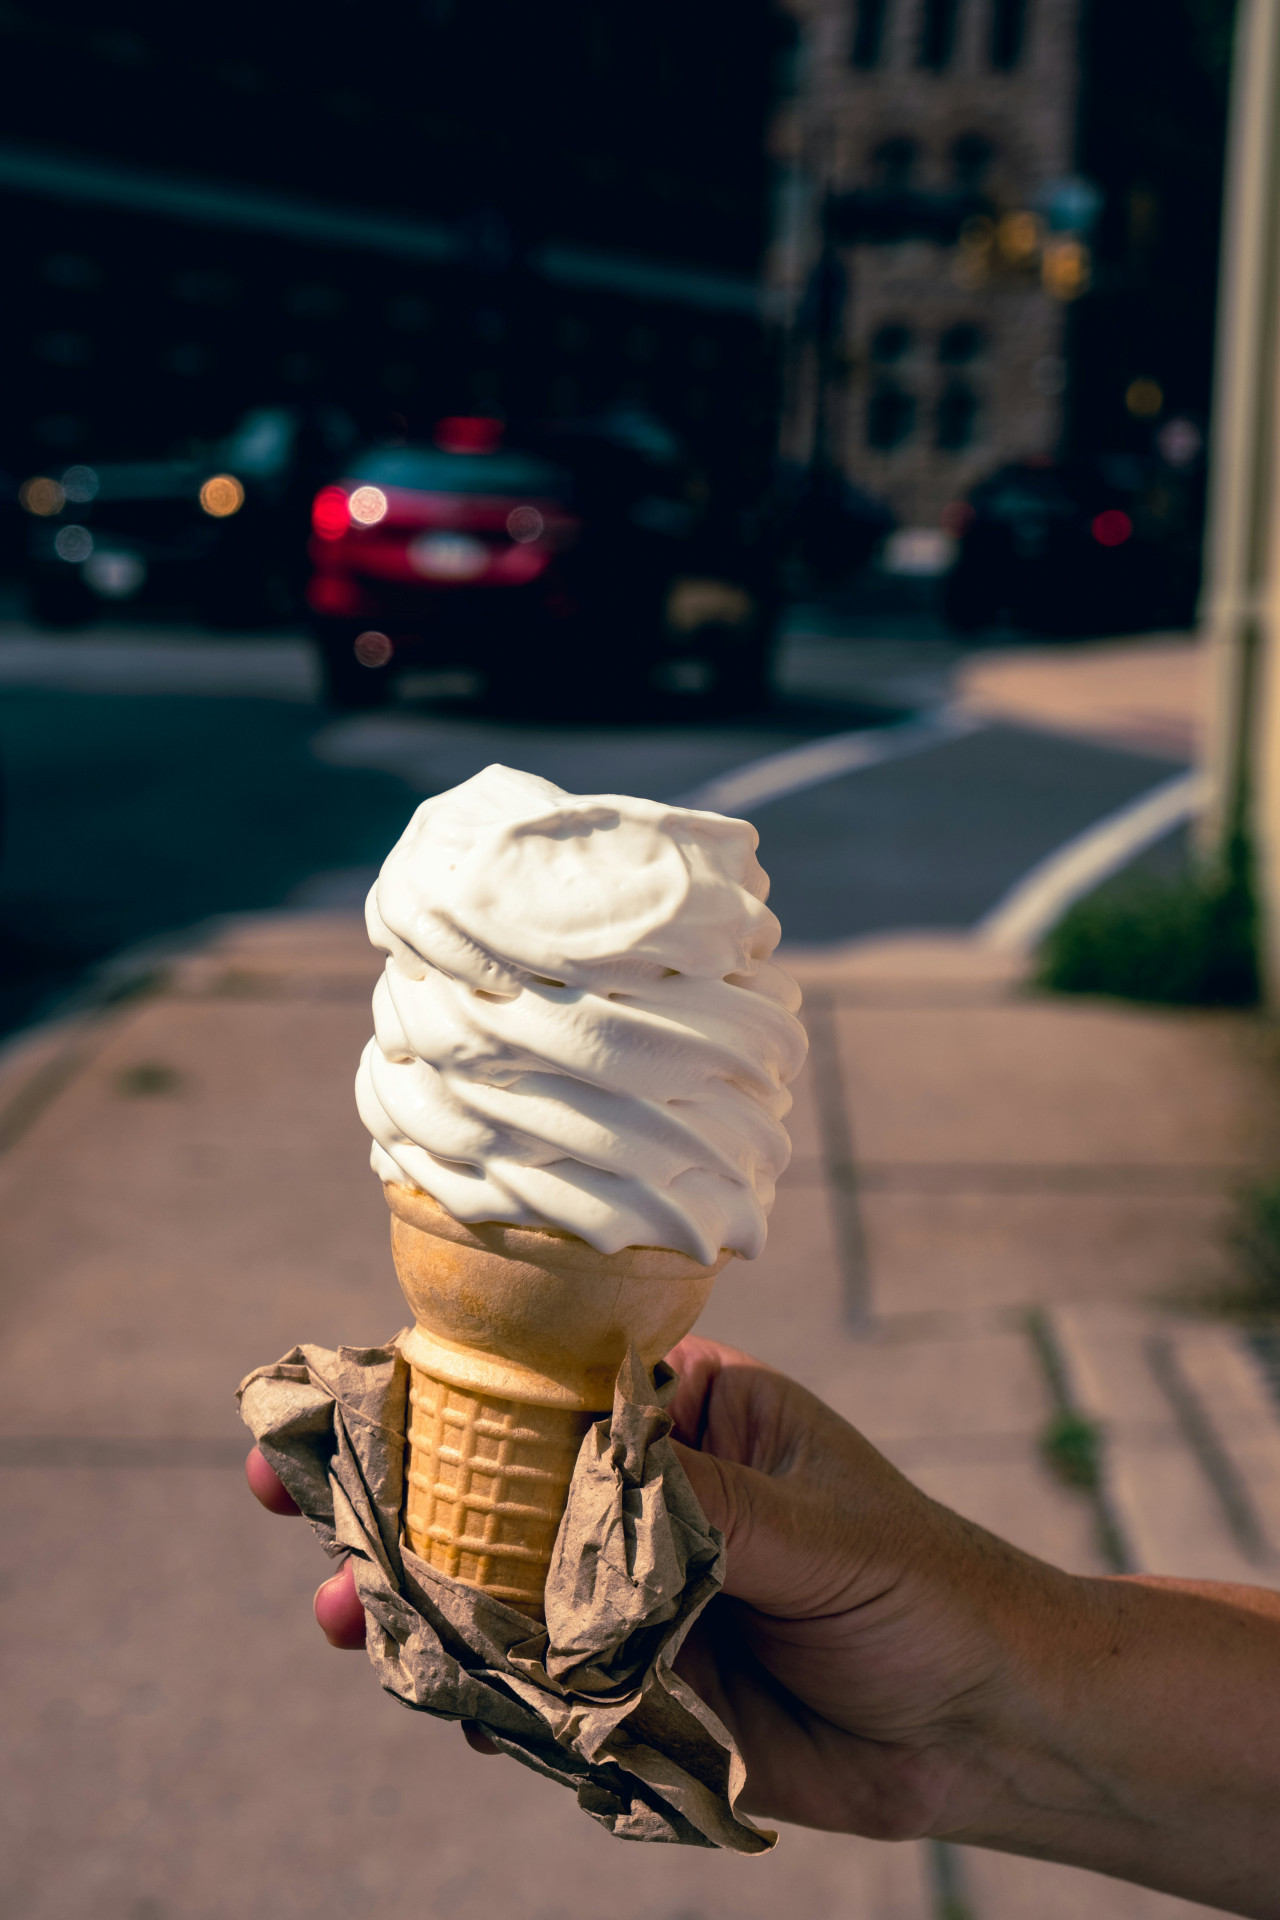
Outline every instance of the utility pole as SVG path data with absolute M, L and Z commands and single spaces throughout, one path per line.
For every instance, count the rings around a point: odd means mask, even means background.
M 1208 635 L 1211 666 L 1210 720 L 1205 755 L 1212 796 L 1201 827 L 1201 853 L 1208 861 L 1222 863 L 1241 832 L 1251 847 L 1259 902 L 1260 972 L 1266 999 L 1280 1005 L 1280 0 L 1240 0 L 1233 53 L 1219 302 L 1203 623 Z

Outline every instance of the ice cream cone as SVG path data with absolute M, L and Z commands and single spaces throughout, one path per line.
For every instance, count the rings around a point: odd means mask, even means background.
M 403 1344 L 412 1379 L 403 1529 L 410 1548 L 432 1566 L 541 1620 L 545 1579 L 582 1436 L 592 1422 L 611 1407 L 618 1368 L 631 1344 L 649 1368 L 693 1325 L 730 1253 L 726 1248 L 710 1267 L 668 1249 L 633 1247 L 605 1256 L 569 1233 L 488 1223 L 464 1226 L 423 1192 L 389 1182 L 383 1188 L 392 1211 L 392 1244 L 397 1276 L 416 1323 Z

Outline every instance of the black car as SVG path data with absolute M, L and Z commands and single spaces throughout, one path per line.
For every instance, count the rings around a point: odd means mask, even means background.
M 819 592 L 847 583 L 865 567 L 898 523 L 887 503 L 853 484 L 829 465 L 803 468 L 785 465 L 780 469 L 776 494 L 780 536 L 798 586 Z
M 658 421 L 629 412 L 585 422 L 510 430 L 495 419 L 453 418 L 438 422 L 430 442 L 369 448 L 350 459 L 314 500 L 307 598 L 333 704 L 362 707 L 384 701 L 401 667 L 479 668 L 493 684 L 569 707 L 579 697 L 641 696 L 657 690 L 741 706 L 759 702 L 767 685 L 777 610 L 774 549 L 767 513 L 724 488 L 712 489 Z
M 141 602 L 235 626 L 286 616 L 298 610 L 303 583 L 300 549 L 316 479 L 355 437 L 350 421 L 339 410 L 266 407 L 249 412 L 222 441 L 177 458 L 78 461 L 57 473 L 32 476 L 17 491 L 26 522 L 25 550 L 20 559 L 32 617 L 44 625 L 82 624 L 105 606 Z
M 1192 624 L 1199 578 L 1199 496 L 1196 477 L 1178 474 L 1156 458 L 1119 453 L 1067 465 L 1039 459 L 1004 466 L 945 512 L 949 530 L 958 536 L 957 558 L 944 587 L 944 610 L 955 629 L 969 633 L 1003 622 L 1044 634 L 1097 634 Z

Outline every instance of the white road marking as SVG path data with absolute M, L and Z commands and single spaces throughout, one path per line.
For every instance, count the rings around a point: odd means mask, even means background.
M 1033 867 L 973 928 L 973 937 L 992 951 L 1027 955 L 1071 905 L 1173 829 L 1191 819 L 1208 801 L 1208 782 L 1202 773 L 1194 771 L 1177 775 L 1087 829 Z
M 988 723 L 959 709 L 944 708 L 927 719 L 828 736 L 748 762 L 679 796 L 678 805 L 732 815 L 860 770 L 928 751 L 983 728 Z

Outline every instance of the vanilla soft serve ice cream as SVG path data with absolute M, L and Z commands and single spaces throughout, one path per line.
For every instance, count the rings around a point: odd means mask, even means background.
M 495 765 L 419 807 L 383 867 L 366 905 L 370 938 L 390 956 L 374 995 L 375 1030 L 356 1077 L 359 1112 L 373 1137 L 372 1166 L 381 1179 L 424 1190 L 462 1223 L 495 1222 L 568 1231 L 606 1254 L 630 1245 L 666 1247 L 709 1264 L 722 1246 L 750 1259 L 762 1250 L 776 1180 L 789 1159 L 787 1087 L 806 1056 L 797 986 L 771 958 L 780 935 L 749 823 L 618 795 L 573 796 L 540 778 Z

